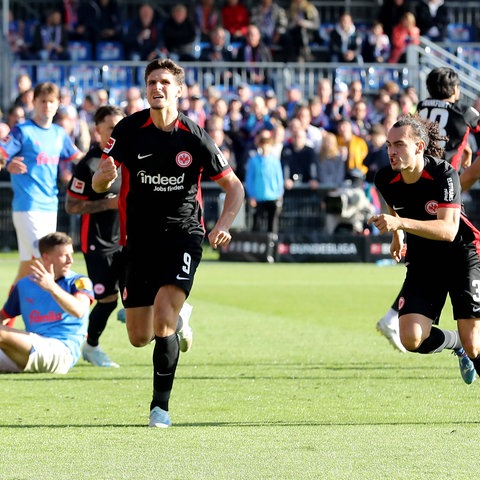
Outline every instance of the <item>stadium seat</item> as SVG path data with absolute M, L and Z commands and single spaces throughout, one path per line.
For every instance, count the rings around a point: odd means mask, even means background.
M 37 65 L 36 72 L 36 82 L 52 82 L 58 85 L 63 85 L 67 77 L 66 72 L 67 67 L 52 63 L 46 63 Z
M 95 59 L 98 61 L 111 61 L 124 60 L 124 48 L 122 42 L 110 41 L 101 41 L 96 44 L 95 51 Z
M 480 68 L 480 46 L 466 46 L 464 45 L 457 48 L 457 52 L 456 53 L 458 58 L 464 61 L 473 67 Z
M 474 39 L 472 26 L 467 24 L 461 23 L 450 23 L 447 27 L 447 36 L 449 41 L 454 42 L 472 42 Z
M 68 48 L 70 55 L 72 61 L 77 61 L 92 60 L 92 46 L 90 42 L 84 41 L 68 41 Z

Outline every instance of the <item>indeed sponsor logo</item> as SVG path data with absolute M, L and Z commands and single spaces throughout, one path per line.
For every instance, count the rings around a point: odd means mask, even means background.
M 181 190 L 184 188 L 183 184 L 184 182 L 185 174 L 178 176 L 163 176 L 160 174 L 153 175 L 149 175 L 143 170 L 138 172 L 137 176 L 139 177 L 142 184 L 150 185 L 154 185 L 155 187 L 154 191 L 170 191 Z

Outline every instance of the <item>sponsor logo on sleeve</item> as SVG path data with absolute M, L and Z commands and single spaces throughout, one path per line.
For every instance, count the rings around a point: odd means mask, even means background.
M 109 153 L 114 146 L 116 141 L 113 137 L 110 137 L 110 138 L 107 143 L 103 151 L 105 153 Z
M 84 192 L 85 186 L 85 182 L 75 177 L 72 179 L 71 190 L 77 193 L 81 194 Z

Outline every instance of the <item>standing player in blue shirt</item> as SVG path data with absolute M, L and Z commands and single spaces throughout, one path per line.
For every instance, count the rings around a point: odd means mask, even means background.
M 72 239 L 64 233 L 56 232 L 42 237 L 39 241 L 40 260 L 35 258 L 30 267 L 30 275 L 17 282 L 0 312 L 0 372 L 18 373 L 22 372 L 43 373 L 66 373 L 77 363 L 87 332 L 89 309 L 93 299 L 92 283 L 88 277 L 72 272 L 73 254 Z M 22 315 L 25 326 L 25 331 L 3 325 L 6 320 L 16 315 Z
M 68 162 L 78 160 L 84 155 L 72 142 L 65 130 L 60 126 L 52 122 L 59 105 L 60 97 L 60 90 L 54 83 L 46 82 L 37 85 L 34 90 L 34 112 L 32 118 L 14 126 L 9 135 L 0 141 L 0 157 L 6 158 L 6 169 L 11 175 L 11 183 L 13 191 L 12 211 L 20 259 L 20 264 L 14 283 L 30 273 L 29 269 L 32 258 L 39 258 L 38 240 L 45 235 L 57 230 L 58 195 L 59 172 L 66 172 Z
M 126 325 L 131 345 L 138 347 L 148 345 L 154 338 L 153 363 L 153 397 L 151 401 L 149 426 L 163 428 L 170 426 L 169 401 L 179 356 L 179 340 L 176 334 L 177 320 L 182 306 L 191 291 L 196 270 L 200 262 L 205 231 L 202 219 L 201 179 L 202 175 L 216 182 L 226 191 L 224 206 L 218 220 L 208 235 L 210 243 L 214 248 L 226 246 L 231 242 L 230 228 L 244 200 L 243 186 L 218 147 L 206 131 L 178 110 L 178 100 L 181 96 L 185 78 L 185 70 L 170 59 L 157 59 L 148 64 L 145 71 L 146 95 L 150 108 L 133 114 L 123 119 L 115 126 L 99 166 L 92 179 L 93 190 L 100 192 L 108 190 L 117 177 L 117 167 L 121 166 L 122 179 L 119 202 L 121 244 L 125 245 L 126 275 L 122 298 L 126 313 Z

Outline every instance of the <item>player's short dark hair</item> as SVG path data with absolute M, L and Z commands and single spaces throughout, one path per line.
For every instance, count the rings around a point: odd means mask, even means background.
M 183 68 L 178 65 L 172 60 L 168 58 L 163 59 L 159 58 L 154 60 L 148 64 L 145 70 L 144 79 L 146 85 L 148 77 L 153 71 L 159 69 L 164 69 L 168 71 L 173 74 L 175 78 L 178 85 L 183 85 L 185 82 L 185 73 Z
M 35 99 L 43 95 L 54 95 L 56 99 L 60 100 L 60 91 L 59 87 L 55 84 L 51 82 L 44 82 L 37 84 L 34 88 L 34 99 Z
M 125 117 L 126 115 L 122 108 L 118 106 L 114 105 L 103 105 L 96 110 L 94 114 L 94 121 L 95 125 L 102 123 L 106 117 L 112 115 Z
M 451 97 L 454 93 L 454 89 L 460 83 L 458 75 L 452 68 L 446 67 L 439 67 L 430 71 L 427 77 L 426 82 L 427 89 L 431 98 L 442 100 Z
M 63 232 L 54 232 L 46 235 L 39 239 L 39 250 L 41 254 L 51 252 L 57 245 L 73 245 L 73 241 L 70 236 Z

